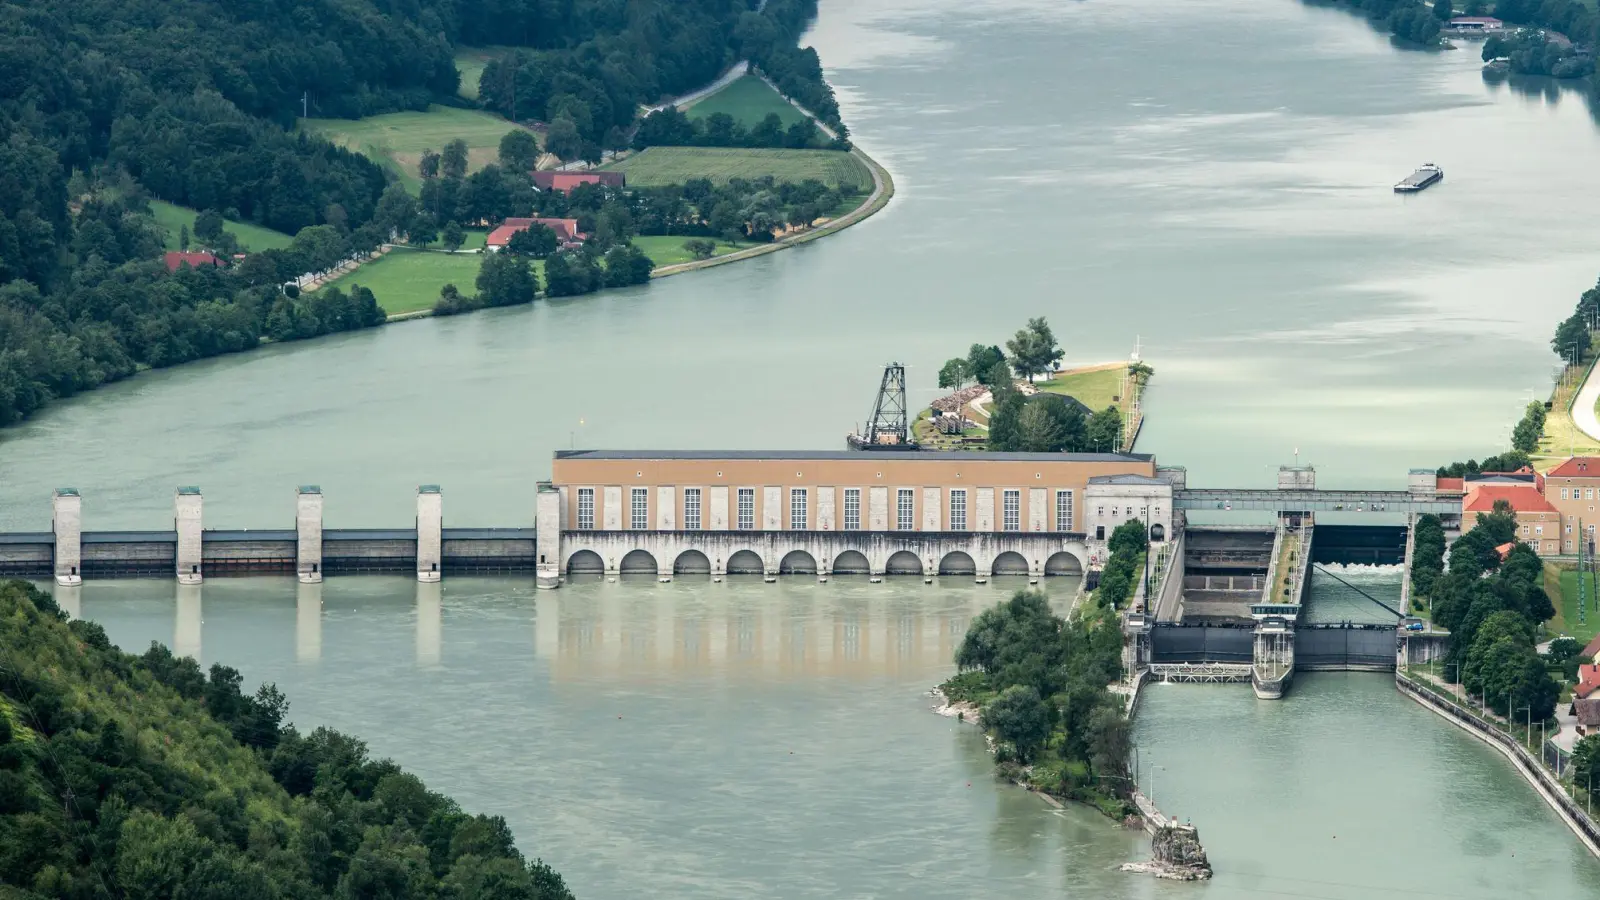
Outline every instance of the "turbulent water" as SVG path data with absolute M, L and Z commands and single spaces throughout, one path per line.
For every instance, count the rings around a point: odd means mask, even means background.
M 1406 469 L 1499 450 L 1523 401 L 1548 387 L 1550 328 L 1594 280 L 1600 133 L 1580 97 L 1546 85 L 1486 83 L 1475 50 L 1403 53 L 1348 12 L 1285 0 L 824 0 L 815 38 L 861 144 L 893 170 L 899 193 L 886 212 L 845 233 L 801 248 L 624 292 L 377 329 L 149 374 L 61 405 L 0 439 L 0 529 L 48 528 L 51 488 L 79 487 L 88 529 L 164 527 L 175 485 L 200 484 L 210 526 L 287 527 L 297 483 L 324 487 L 330 526 L 407 524 L 417 483 L 442 483 L 451 525 L 525 525 L 552 450 L 568 446 L 833 447 L 866 409 L 884 361 L 908 361 L 914 399 L 930 399 L 939 362 L 975 341 L 998 342 L 1030 316 L 1048 315 L 1072 363 L 1121 358 L 1138 342 L 1157 371 L 1140 448 L 1188 468 L 1195 486 L 1266 486 L 1297 449 L 1324 485 L 1401 486 Z M 1171 898 L 1600 897 L 1600 870 L 1501 757 L 1399 696 L 1383 676 L 1307 675 L 1283 703 L 1259 703 L 1244 686 L 1158 686 L 1143 701 L 1137 727 L 1144 770 L 1163 806 L 1196 821 L 1219 872 L 1210 886 L 1171 885 L 1113 872 L 1147 843 L 1083 809 L 1056 810 L 997 784 L 973 729 L 929 714 L 925 690 L 951 672 L 950 652 L 974 610 L 1005 595 L 1007 584 L 591 583 L 535 596 L 529 581 L 447 578 L 438 594 L 401 579 L 333 578 L 315 604 L 287 580 L 214 580 L 182 595 L 167 581 L 91 583 L 76 602 L 126 646 L 157 639 L 285 687 L 297 722 L 349 729 L 473 808 L 507 815 L 524 847 L 565 871 L 582 896 Z M 1446 182 L 1414 198 L 1395 197 L 1389 186 L 1425 160 L 1444 166 Z M 1359 612 L 1316 581 L 1312 603 L 1339 620 Z
M 1321 624 L 1348 622 L 1359 624 L 1394 624 L 1396 615 L 1384 609 L 1400 610 L 1403 567 L 1398 565 L 1377 566 L 1330 564 L 1317 564 L 1310 573 L 1308 602 L 1302 618 L 1308 623 Z

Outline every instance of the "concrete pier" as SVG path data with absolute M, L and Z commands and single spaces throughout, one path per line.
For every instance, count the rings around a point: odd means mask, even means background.
M 75 586 L 81 584 L 81 551 L 82 537 L 81 498 L 75 488 L 59 488 L 54 492 L 52 528 L 54 539 L 54 575 L 56 583 L 61 586 Z
M 536 511 L 536 545 L 538 549 L 536 567 L 536 587 L 540 589 L 553 589 L 560 586 L 562 571 L 562 563 L 559 552 L 551 552 L 551 548 L 559 548 L 563 517 L 561 492 L 549 482 L 539 482 L 537 488 Z M 724 489 L 723 502 L 726 506 L 726 493 Z
M 299 581 L 304 584 L 315 584 L 322 582 L 322 535 L 323 497 L 319 487 L 312 485 L 298 487 L 296 513 L 296 568 Z
M 199 585 L 203 579 L 202 567 L 203 553 L 202 496 L 199 488 L 194 486 L 179 487 L 175 496 L 176 570 L 179 583 L 185 585 Z
M 438 485 L 423 485 L 418 488 L 417 497 L 416 542 L 416 571 L 418 581 L 427 583 L 438 582 L 441 577 L 442 547 L 442 494 Z

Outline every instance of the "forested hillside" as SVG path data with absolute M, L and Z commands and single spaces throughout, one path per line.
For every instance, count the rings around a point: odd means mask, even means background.
M 460 101 L 453 52 L 458 44 L 520 45 L 500 66 L 508 77 L 484 78 L 486 104 L 521 119 L 549 121 L 582 151 L 620 140 L 640 104 L 708 82 L 742 54 L 758 59 L 778 85 L 834 123 L 838 113 L 813 52 L 792 46 L 817 0 L 773 0 L 758 14 L 755 0 L 404 0 L 0 0 L 0 409 L 0 426 L 14 423 L 52 401 L 151 368 L 254 347 L 263 339 L 291 340 L 382 322 L 369 291 L 309 299 L 279 287 L 337 248 L 360 254 L 387 237 L 394 206 L 380 203 L 392 177 L 367 157 L 291 129 L 298 114 L 351 117 Z M 292 250 L 253 255 L 234 272 L 168 273 L 159 261 L 162 240 L 147 214 L 147 196 L 299 236 Z
M 178 898 L 230 900 L 331 897 L 571 900 L 561 877 L 543 863 L 522 857 L 503 818 L 469 814 L 388 760 L 372 760 L 360 740 L 323 728 L 304 736 L 283 722 L 288 702 L 271 684 L 243 695 L 238 671 L 216 664 L 203 674 L 195 662 L 155 645 L 140 657 L 122 653 L 92 621 L 66 622 L 48 595 L 16 581 L 0 585 L 0 898 Z

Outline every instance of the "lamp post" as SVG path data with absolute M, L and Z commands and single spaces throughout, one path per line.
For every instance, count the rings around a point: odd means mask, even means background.
M 1527 722 L 1527 733 L 1525 739 L 1525 743 L 1531 743 L 1531 705 L 1518 708 L 1514 711 L 1527 711 L 1528 715 Z M 1509 725 L 1510 717 L 1508 714 L 1508 727 Z M 1508 708 L 1511 701 L 1508 698 Z
M 1154 791 L 1155 773 L 1157 769 L 1165 770 L 1165 767 L 1152 764 L 1150 768 L 1151 774 L 1149 781 L 1150 791 L 1147 796 L 1152 806 L 1156 806 Z

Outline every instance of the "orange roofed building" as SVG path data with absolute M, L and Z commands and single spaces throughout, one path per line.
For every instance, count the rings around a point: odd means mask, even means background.
M 1497 501 L 1506 500 L 1516 514 L 1518 538 L 1541 556 L 1558 555 L 1561 551 L 1561 514 L 1540 491 L 1544 481 L 1536 477 L 1511 479 L 1503 476 L 1516 476 L 1524 473 L 1490 473 L 1490 478 L 1468 479 L 1463 500 L 1463 528 L 1472 528 L 1478 513 L 1492 513 Z
M 1577 541 L 1582 534 L 1592 541 L 1596 530 L 1595 525 L 1600 522 L 1596 496 L 1600 488 L 1600 457 L 1571 457 L 1545 475 L 1545 498 L 1557 509 L 1562 525 L 1562 554 L 1576 554 L 1579 549 Z
M 560 246 L 565 249 L 581 246 L 588 236 L 579 231 L 578 220 L 571 218 L 507 218 L 486 237 L 486 249 L 490 252 L 496 252 L 506 247 L 515 233 L 526 230 L 536 224 L 550 228 L 555 234 Z

